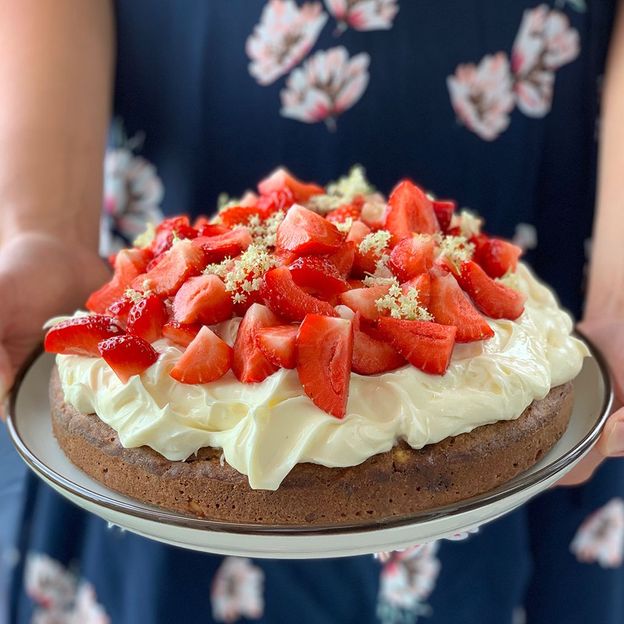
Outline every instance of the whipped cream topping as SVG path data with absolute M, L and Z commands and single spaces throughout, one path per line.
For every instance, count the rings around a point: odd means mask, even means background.
M 311 462 L 330 467 L 354 466 L 379 453 L 389 451 L 400 438 L 416 449 L 496 421 L 517 418 L 533 400 L 543 398 L 551 388 L 576 377 L 589 350 L 570 334 L 573 320 L 559 308 L 551 291 L 539 282 L 522 263 L 513 277 L 515 286 L 527 295 L 526 310 L 517 321 L 488 320 L 496 335 L 487 341 L 455 346 L 450 366 L 444 376 L 428 375 L 410 365 L 375 377 L 352 374 L 346 418 L 339 420 L 318 409 L 304 393 L 295 370 L 281 369 L 259 384 L 240 384 L 230 371 L 218 381 L 202 385 L 183 385 L 170 378 L 169 372 L 183 351 L 163 338 L 153 345 L 161 355 L 153 366 L 124 385 L 102 358 L 57 355 L 57 362 L 66 400 L 82 413 L 95 413 L 117 432 L 124 447 L 149 446 L 170 460 L 184 460 L 205 446 L 221 448 L 227 462 L 247 477 L 253 489 L 275 490 L 297 462 Z M 240 319 L 223 322 L 214 329 L 232 345 Z

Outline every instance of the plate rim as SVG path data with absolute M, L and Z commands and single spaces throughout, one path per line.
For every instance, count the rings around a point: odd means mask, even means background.
M 357 525 L 300 527 L 276 525 L 239 524 L 193 517 L 136 502 L 125 502 L 94 491 L 53 470 L 35 455 L 25 443 L 19 431 L 16 415 L 16 406 L 19 393 L 28 372 L 44 353 L 42 345 L 35 349 L 17 373 L 14 384 L 5 400 L 6 422 L 10 438 L 22 459 L 35 474 L 44 476 L 61 490 L 99 507 L 146 521 L 161 523 L 178 528 L 261 537 L 292 536 L 320 536 L 357 534 L 404 527 L 453 517 L 464 513 L 471 512 L 512 497 L 530 487 L 538 486 L 569 465 L 579 460 L 595 443 L 611 410 L 614 398 L 611 376 L 603 355 L 588 337 L 577 330 L 576 334 L 587 346 L 598 367 L 604 386 L 604 394 L 599 416 L 587 434 L 562 456 L 535 472 L 516 477 L 512 486 L 504 485 L 474 497 L 445 506 L 407 516 Z M 108 491 L 124 496 L 102 484 Z

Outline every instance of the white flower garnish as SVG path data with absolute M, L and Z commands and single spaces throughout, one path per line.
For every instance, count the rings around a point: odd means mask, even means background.
M 124 293 L 124 296 L 129 299 L 134 303 L 138 302 L 145 297 L 149 296 L 152 293 L 149 289 L 143 292 L 141 292 L 131 288 L 127 288 Z
M 133 246 L 139 248 L 143 248 L 149 246 L 155 238 L 156 230 L 155 225 L 151 222 L 147 224 L 145 231 L 136 237 L 133 242 Z
M 350 217 L 346 217 L 345 221 L 343 222 L 334 222 L 335 227 L 341 232 L 344 233 L 348 233 L 351 228 L 353 224 L 353 219 Z
M 411 287 L 404 293 L 396 279 L 395 279 L 387 294 L 375 301 L 376 307 L 380 312 L 389 311 L 391 317 L 399 319 L 429 321 L 433 320 L 432 316 L 420 303 L 418 289 Z
M 474 244 L 470 243 L 464 236 L 439 236 L 439 256 L 445 258 L 457 268 L 463 263 L 472 259 L 475 249 Z
M 459 227 L 461 235 L 469 239 L 473 236 L 480 234 L 483 220 L 474 213 L 468 210 L 463 209 L 459 214 L 454 214 L 451 220 L 450 228 Z
M 366 235 L 359 245 L 359 250 L 362 254 L 366 254 L 372 251 L 377 256 L 381 256 L 385 251 L 388 248 L 391 237 L 390 232 L 383 230 L 379 230 Z
M 374 189 L 366 179 L 364 168 L 360 165 L 354 165 L 347 175 L 334 182 L 328 184 L 326 188 L 326 194 L 314 195 L 306 204 L 307 208 L 321 214 L 327 213 L 335 209 L 344 204 L 350 203 L 358 196 L 367 196 L 374 193 Z

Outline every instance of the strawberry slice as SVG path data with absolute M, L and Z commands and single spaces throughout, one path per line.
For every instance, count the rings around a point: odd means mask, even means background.
M 343 279 L 338 270 L 332 262 L 326 258 L 315 256 L 303 256 L 294 261 L 289 268 L 294 281 L 298 286 L 310 288 L 315 292 L 324 297 L 329 296 L 343 292 L 349 289 L 348 283 Z
M 431 284 L 429 310 L 437 322 L 443 325 L 455 326 L 457 330 L 456 338 L 457 342 L 468 342 L 487 339 L 493 336 L 494 332 L 483 317 L 474 307 L 457 282 L 454 276 L 450 274 L 441 275 L 436 272 L 431 272 Z
M 394 370 L 405 364 L 405 359 L 383 337 L 378 330 L 362 327 L 360 314 L 356 313 L 353 322 L 354 337 L 353 344 L 352 371 L 362 375 L 374 375 Z
M 447 232 L 450 226 L 453 215 L 456 209 L 456 202 L 449 200 L 435 200 L 431 203 L 433 204 L 433 209 L 442 232 Z
M 288 211 L 284 219 L 277 229 L 276 245 L 279 249 L 294 252 L 299 255 L 326 254 L 336 251 L 342 243 L 344 238 L 338 229 L 333 224 L 314 212 L 298 205 L 294 205 Z
M 173 316 L 175 321 L 186 324 L 193 323 L 198 323 L 206 325 L 211 325 L 232 318 L 233 306 L 231 296 L 226 290 L 225 285 L 221 279 L 215 275 L 208 274 L 189 278 L 180 288 L 176 294 L 173 303 Z
M 379 319 L 379 329 L 382 334 L 398 352 L 414 366 L 427 373 L 442 375 L 447 370 L 451 357 L 456 335 L 456 327 L 425 321 L 396 319 L 389 317 Z
M 342 277 L 347 278 L 352 270 L 354 262 L 356 249 L 355 243 L 351 241 L 345 241 L 337 251 L 327 257 L 330 262 L 335 266 Z
M 124 325 L 127 323 L 128 315 L 134 303 L 131 299 L 123 295 L 121 298 L 113 302 L 107 309 L 107 313 Z
M 232 206 L 220 211 L 219 216 L 222 224 L 228 228 L 233 228 L 234 226 L 239 224 L 246 225 L 252 216 L 262 216 L 262 211 L 254 206 L 242 206 Z
M 385 219 L 385 227 L 393 236 L 393 242 L 396 243 L 416 233 L 432 234 L 440 230 L 432 202 L 421 189 L 409 180 L 403 180 L 393 190 L 388 200 L 389 207 Z
M 493 280 L 476 262 L 470 261 L 462 265 L 459 281 L 463 289 L 467 292 L 478 309 L 491 318 L 498 319 L 503 318 L 513 320 L 517 319 L 524 311 L 525 296 L 521 293 Z
M 375 320 L 379 318 L 381 314 L 376 305 L 376 300 L 384 296 L 388 293 L 390 286 L 388 285 L 375 286 L 360 288 L 354 288 L 341 294 L 340 297 L 340 302 L 350 308 L 355 312 L 359 312 L 362 318 L 369 320 Z
M 203 251 L 191 241 L 183 240 L 176 244 L 164 254 L 158 264 L 146 273 L 137 277 L 133 282 L 133 288 L 140 291 L 150 290 L 155 294 L 161 297 L 173 296 L 188 278 L 201 272 L 206 264 L 206 260 Z
M 305 393 L 319 408 L 339 419 L 345 417 L 348 397 L 353 347 L 353 333 L 351 321 L 340 318 L 332 318 L 315 314 L 308 314 L 300 326 L 296 339 L 297 353 L 297 372 Z
M 97 315 L 88 315 L 64 320 L 50 328 L 46 334 L 44 341 L 44 348 L 46 352 L 59 354 L 76 355 L 99 357 L 98 344 L 104 339 L 124 334 L 124 330 L 109 316 Z
M 150 343 L 159 339 L 162 335 L 162 329 L 167 320 L 167 313 L 165 305 L 161 299 L 154 295 L 149 295 L 134 303 L 128 314 L 126 330 L 130 333 L 140 337 Z
M 474 260 L 479 263 L 488 275 L 493 278 L 503 277 L 506 273 L 516 271 L 518 260 L 522 253 L 522 249 L 510 242 L 501 239 L 493 238 L 482 238 L 476 247 Z
M 192 341 L 170 372 L 171 377 L 181 383 L 190 384 L 204 384 L 221 378 L 231 367 L 232 355 L 232 349 L 208 327 L 203 326 Z
M 282 325 L 273 327 L 262 327 L 257 330 L 256 337 L 257 345 L 268 360 L 274 365 L 281 368 L 292 369 L 296 368 L 296 343 L 295 341 L 298 330 L 298 326 L 292 325 Z
M 257 303 L 250 306 L 240 324 L 234 345 L 232 368 L 236 378 L 245 383 L 260 382 L 275 372 L 277 368 L 265 355 L 258 345 L 257 340 L 258 331 L 262 328 L 273 327 L 281 324 L 280 320 L 266 307 Z
M 305 203 L 314 195 L 323 194 L 325 189 L 315 184 L 308 184 L 300 181 L 284 168 L 278 168 L 266 178 L 259 182 L 258 187 L 259 194 L 266 196 L 272 193 L 282 191 L 286 189 L 290 190 L 296 203 Z
M 404 239 L 397 243 L 390 254 L 388 262 L 388 266 L 400 281 L 406 281 L 420 274 L 429 270 L 433 265 L 434 259 L 435 243 L 432 237 L 417 237 L 412 236 Z
M 354 261 L 352 271 L 356 276 L 363 276 L 368 273 L 373 274 L 376 269 L 376 264 L 379 259 L 379 255 L 372 250 L 365 253 L 360 252 L 359 246 L 366 236 L 373 231 L 362 221 L 354 221 L 345 240 L 354 244 L 355 250 Z
M 431 293 L 431 277 L 429 273 L 423 273 L 401 284 L 402 291 L 406 294 L 410 288 L 415 288 L 418 292 L 418 298 L 421 305 L 427 309 L 429 308 Z
M 240 227 L 222 234 L 210 236 L 202 236 L 194 239 L 193 244 L 202 250 L 204 254 L 206 263 L 215 263 L 220 262 L 227 257 L 235 257 L 247 249 L 252 242 L 252 238 L 248 228 Z
M 198 237 L 209 237 L 228 233 L 230 230 L 222 224 L 206 222 L 197 227 L 198 231 Z
M 171 248 L 174 238 L 174 234 L 179 238 L 186 238 L 191 239 L 197 237 L 197 232 L 190 224 L 188 216 L 184 215 L 180 215 L 163 220 L 156 228 L 155 236 L 149 248 L 155 256 L 159 256 L 166 251 Z
M 285 211 L 292 206 L 295 201 L 292 191 L 287 188 L 278 191 L 274 191 L 267 195 L 259 196 L 255 204 L 256 208 L 259 210 L 261 215 L 266 218 L 278 211 Z
M 179 323 L 175 320 L 171 320 L 163 325 L 162 332 L 163 336 L 175 344 L 185 347 L 189 345 L 202 327 L 198 324 L 185 324 Z
M 307 293 L 295 283 L 288 267 L 277 267 L 265 273 L 264 282 L 261 288 L 260 292 L 267 306 L 277 315 L 288 321 L 301 321 L 308 313 L 330 316 L 335 316 L 335 312 L 331 304 L 318 299 Z
M 359 220 L 364 202 L 364 198 L 361 196 L 357 196 L 352 202 L 342 205 L 326 214 L 326 219 L 334 223 L 343 223 L 348 219 Z
M 141 374 L 158 360 L 158 354 L 149 343 L 137 336 L 130 334 L 126 334 L 102 340 L 98 345 L 99 353 L 123 383 L 127 383 L 130 377 Z

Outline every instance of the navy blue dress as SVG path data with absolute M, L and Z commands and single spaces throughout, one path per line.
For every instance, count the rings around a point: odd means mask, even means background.
M 116 3 L 118 51 L 112 149 L 107 156 L 106 222 L 111 228 L 106 245 L 131 238 L 145 219 L 164 213 L 213 211 L 220 193 L 240 194 L 281 163 L 303 179 L 326 183 L 361 162 L 374 186 L 386 193 L 399 178 L 409 176 L 440 195 L 452 197 L 483 215 L 490 231 L 516 240 L 538 273 L 555 287 L 565 307 L 581 314 L 595 192 L 596 136 L 601 81 L 614 13 L 613 0 L 558 0 L 540 6 L 526 0 L 329 0 L 304 3 L 291 0 L 136 0 Z M 217 557 L 169 547 L 120 531 L 72 506 L 31 477 L 24 490 L 22 516 L 12 557 L 0 557 L 11 580 L 8 604 L 9 622 L 152 623 L 203 622 L 398 623 L 450 623 L 611 624 L 624 622 L 624 464 L 608 461 L 591 482 L 581 487 L 553 490 L 463 541 L 442 541 L 380 561 L 372 556 L 307 562 L 255 560 Z

